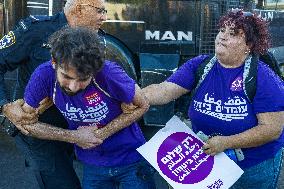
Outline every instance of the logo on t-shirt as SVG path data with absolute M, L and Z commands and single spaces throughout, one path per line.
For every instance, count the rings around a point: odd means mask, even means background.
M 243 119 L 247 116 L 248 116 L 248 113 L 247 100 L 241 97 L 237 96 L 227 98 L 227 100 L 216 100 L 213 96 L 206 93 L 202 102 L 200 102 L 196 100 L 193 101 L 194 110 L 199 112 L 225 121 L 229 121 Z
M 235 91 L 239 91 L 243 90 L 243 81 L 242 77 L 238 76 L 240 77 L 238 77 L 233 81 L 231 85 L 230 90 Z
M 101 101 L 102 101 L 102 99 L 98 92 L 89 92 L 91 93 L 87 93 L 84 97 L 84 100 L 86 104 L 86 105 L 90 106 L 94 106 Z

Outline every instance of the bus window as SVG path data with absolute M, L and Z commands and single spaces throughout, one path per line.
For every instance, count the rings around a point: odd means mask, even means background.
M 256 8 L 258 9 L 262 9 L 277 10 L 284 10 L 284 0 L 255 0 Z

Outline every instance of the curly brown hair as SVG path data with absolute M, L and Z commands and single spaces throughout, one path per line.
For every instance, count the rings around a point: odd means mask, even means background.
M 74 67 L 77 71 L 78 77 L 84 77 L 97 74 L 103 66 L 104 62 L 104 48 L 100 41 L 100 38 L 97 33 L 93 31 L 86 28 L 78 27 L 73 28 L 66 26 L 61 29 L 53 34 L 49 39 L 49 43 L 51 46 L 51 54 L 54 61 L 56 65 L 66 69 L 70 66 Z
M 237 34 L 241 29 L 244 31 L 246 39 L 246 44 L 250 46 L 251 46 L 250 50 L 252 53 L 259 54 L 263 54 L 267 51 L 271 44 L 271 39 L 268 30 L 268 22 L 267 22 L 257 15 L 257 14 L 249 12 L 245 12 L 240 9 L 234 9 L 230 11 L 225 15 L 221 17 L 218 24 L 219 28 L 225 27 L 225 25 L 229 25 L 234 24 L 234 30 Z

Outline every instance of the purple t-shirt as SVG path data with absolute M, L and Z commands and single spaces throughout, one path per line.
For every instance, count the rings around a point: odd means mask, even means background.
M 95 77 L 96 82 L 99 86 L 98 88 L 92 81 L 84 91 L 80 92 L 74 96 L 69 96 L 61 91 L 58 82 L 55 86 L 55 71 L 52 66 L 50 61 L 39 66 L 32 75 L 25 92 L 25 101 L 31 106 L 35 108 L 39 106 L 39 102 L 46 97 L 54 98 L 55 104 L 68 122 L 69 124 L 69 129 L 75 130 L 80 126 L 92 126 L 96 124 L 100 127 L 102 127 L 106 125 L 122 113 L 121 107 L 120 106 L 122 102 L 128 103 L 132 102 L 135 94 L 135 81 L 128 77 L 121 67 L 112 62 L 106 61 L 103 68 Z M 133 123 L 105 140 L 102 144 L 95 148 L 85 150 L 75 145 L 75 149 L 79 160 L 85 163 L 100 166 L 113 166 L 126 165 L 137 161 L 142 158 L 136 150 L 138 147 L 145 143 L 144 137 L 137 123 Z M 56 88 L 56 92 L 54 94 L 54 88 Z M 104 89 L 105 93 L 100 89 Z M 106 93 L 110 95 L 109 97 Z
M 244 66 L 236 68 L 224 68 L 217 62 L 212 68 L 196 92 L 196 94 L 193 98 L 189 107 L 188 114 L 192 122 L 194 132 L 202 131 L 207 135 L 222 135 L 227 136 L 243 132 L 257 125 L 257 118 L 255 114 L 267 112 L 275 112 L 284 110 L 284 83 L 264 62 L 259 62 L 257 77 L 257 90 L 252 104 L 250 104 L 243 90 L 243 76 Z M 279 139 L 261 146 L 253 148 L 246 148 L 242 149 L 245 157 L 243 161 L 238 162 L 239 166 L 243 168 L 250 167 L 274 156 L 277 151 L 283 146 L 283 132 Z M 193 89 L 195 74 L 199 65 L 204 61 L 205 55 L 201 55 L 188 61 L 182 66 L 171 76 L 166 80 L 189 90 Z

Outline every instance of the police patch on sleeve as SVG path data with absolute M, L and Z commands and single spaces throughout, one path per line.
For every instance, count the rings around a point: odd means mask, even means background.
M 8 34 L 3 37 L 0 41 L 0 49 L 3 49 L 8 47 L 12 45 L 16 42 L 16 39 L 13 31 L 10 31 Z

